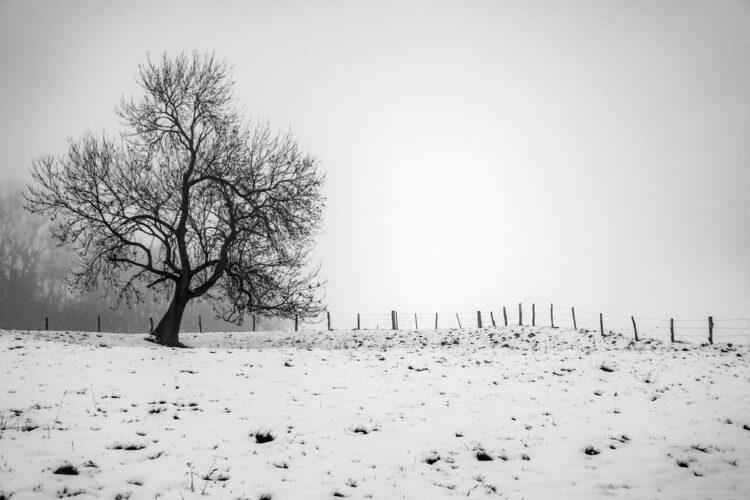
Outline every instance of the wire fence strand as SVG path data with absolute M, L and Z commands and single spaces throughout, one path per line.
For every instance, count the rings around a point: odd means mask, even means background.
M 651 338 L 677 341 L 687 339 L 715 343 L 724 342 L 728 339 L 750 342 L 750 318 L 656 318 L 602 313 L 566 306 L 547 304 L 516 304 L 491 310 L 452 312 L 447 311 L 425 312 L 394 311 L 361 313 L 328 311 L 316 317 L 291 319 L 257 323 L 252 321 L 257 330 L 268 329 L 290 331 L 296 328 L 302 330 L 372 330 L 424 330 L 504 327 L 509 326 L 572 328 L 609 334 L 616 333 L 635 336 L 636 327 L 639 339 Z M 155 318 L 138 317 L 128 322 L 110 320 L 105 313 L 96 316 L 59 318 L 47 316 L 32 318 L 18 315 L 0 317 L 0 330 L 43 330 L 127 333 L 149 333 Z M 183 318 L 181 331 L 250 331 L 247 317 L 243 326 L 232 325 L 216 319 L 188 313 Z

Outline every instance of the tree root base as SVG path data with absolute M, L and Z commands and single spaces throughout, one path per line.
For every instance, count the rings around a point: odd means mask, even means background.
M 152 335 L 151 336 L 143 337 L 145 341 L 149 342 L 166 347 L 181 348 L 190 348 L 190 347 L 178 341 L 170 343 L 163 343 L 156 337 Z

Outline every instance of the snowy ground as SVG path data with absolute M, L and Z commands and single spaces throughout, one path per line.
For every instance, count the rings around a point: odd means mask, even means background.
M 323 332 L 183 335 L 183 341 L 196 348 L 184 350 L 165 349 L 143 341 L 143 335 L 0 331 L 0 499 L 14 498 L 197 499 L 205 496 L 222 499 L 437 498 L 480 497 L 519 498 L 747 498 L 750 493 L 750 376 L 748 346 L 637 343 L 617 335 L 602 339 L 596 332 L 517 327 L 476 330 Z M 258 444 L 254 432 L 271 430 L 274 440 Z M 77 476 L 54 473 L 68 463 Z

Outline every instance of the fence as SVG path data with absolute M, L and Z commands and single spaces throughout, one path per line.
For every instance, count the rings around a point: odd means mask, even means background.
M 121 314 L 113 315 L 105 313 L 97 314 L 57 315 L 53 313 L 42 312 L 38 314 L 0 315 L 0 329 L 11 330 L 47 330 L 127 333 L 142 333 L 152 331 L 160 319 L 156 312 L 152 316 L 134 313 L 131 317 Z M 243 325 L 239 326 L 220 320 L 215 319 L 212 314 L 203 314 L 186 311 L 182 319 L 181 332 L 228 331 L 245 331 L 291 329 L 289 325 L 280 326 L 285 322 L 277 320 L 257 320 L 252 317 L 248 317 Z
M 240 327 L 202 315 L 187 313 L 183 318 L 181 330 L 185 332 L 281 330 L 338 329 L 356 330 L 375 329 L 409 330 L 478 328 L 512 326 L 544 326 L 558 328 L 586 329 L 604 335 L 618 333 L 631 336 L 636 340 L 651 338 L 667 341 L 678 341 L 736 343 L 750 343 L 750 318 L 723 318 L 713 317 L 685 319 L 614 315 L 551 304 L 519 304 L 512 307 L 505 306 L 496 310 L 455 313 L 451 312 L 418 313 L 398 311 L 370 314 L 357 313 L 341 314 L 328 311 L 318 318 L 268 322 L 257 320 L 253 315 Z M 98 331 L 143 333 L 153 329 L 155 318 L 142 319 L 136 324 L 116 325 L 108 322 L 105 314 L 92 317 L 56 318 L 47 316 L 31 321 L 27 319 L 0 318 L 0 329 Z
M 512 307 L 505 306 L 495 310 L 484 311 L 419 313 L 399 311 L 377 314 L 335 314 L 329 311 L 326 315 L 299 324 L 299 329 L 313 327 L 332 330 L 341 329 L 382 329 L 411 330 L 516 326 L 542 326 L 558 328 L 586 329 L 604 335 L 619 333 L 632 336 L 636 340 L 651 338 L 666 341 L 683 341 L 716 343 L 750 343 L 750 318 L 719 318 L 711 316 L 704 318 L 685 319 L 614 315 L 579 309 L 570 306 L 562 307 L 552 304 L 519 304 Z

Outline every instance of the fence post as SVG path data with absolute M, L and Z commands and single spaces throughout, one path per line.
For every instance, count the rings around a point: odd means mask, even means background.
M 708 320 L 709 324 L 709 337 L 708 335 L 709 344 L 713 344 L 713 327 L 714 325 L 712 316 L 709 316 Z
M 508 325 L 508 320 L 507 315 L 506 308 L 507 307 L 503 306 L 503 312 L 504 322 L 504 326 L 507 327 Z
M 438 313 L 435 313 L 435 328 L 437 331 L 438 327 Z
M 202 319 L 201 315 L 198 315 L 199 333 L 202 333 Z
M 153 318 L 151 317 L 149 317 L 150 331 L 150 333 L 153 333 L 154 329 L 153 322 Z
M 463 329 L 462 328 L 460 320 L 458 313 L 456 313 L 456 316 L 459 327 L 459 329 Z
M 523 326 L 522 319 L 522 304 L 520 303 L 518 304 L 519 320 L 519 326 Z
M 101 332 L 101 319 L 100 315 L 97 315 L 97 332 Z
M 254 314 L 252 317 L 252 331 L 255 332 L 256 330 L 256 318 Z
M 600 313 L 600 329 L 601 335 L 603 338 L 604 334 L 603 319 L 603 315 L 604 314 Z
M 417 313 L 414 313 L 415 325 L 415 329 L 417 329 L 418 331 L 419 327 L 418 326 Z
M 551 328 L 555 328 L 554 323 L 554 316 L 553 305 L 551 302 L 550 307 L 550 314 Z
M 330 311 L 327 310 L 326 312 L 327 316 L 327 327 L 328 331 L 331 331 L 331 322 Z
M 45 316 L 45 330 L 48 331 L 49 329 L 49 321 L 47 316 Z
M 482 318 L 481 311 L 477 311 L 477 322 L 478 328 L 482 328 L 483 327 L 482 322 Z
M 361 326 L 360 321 L 360 313 L 357 313 L 357 330 L 360 330 Z
M 298 331 L 298 317 L 299 316 L 295 315 L 295 325 L 294 323 L 295 332 Z
M 532 303 L 532 326 L 535 326 L 535 303 Z
M 391 316 L 392 330 L 397 330 L 396 319 L 396 314 L 394 310 L 391 311 Z
M 672 318 L 670 318 L 670 339 L 673 344 L 674 342 L 674 319 Z
M 639 340 L 638 335 L 636 323 L 634 316 L 631 316 L 631 320 L 633 325 L 635 338 L 635 342 Z
M 493 311 L 490 311 L 491 320 L 493 328 L 494 327 L 496 327 L 495 318 L 494 320 L 494 315 Z
M 398 311 L 395 311 L 395 319 L 396 329 L 399 330 L 400 328 L 398 316 Z
M 573 325 L 574 325 L 574 329 L 577 330 L 577 325 L 576 321 L 575 308 L 571 306 Z

